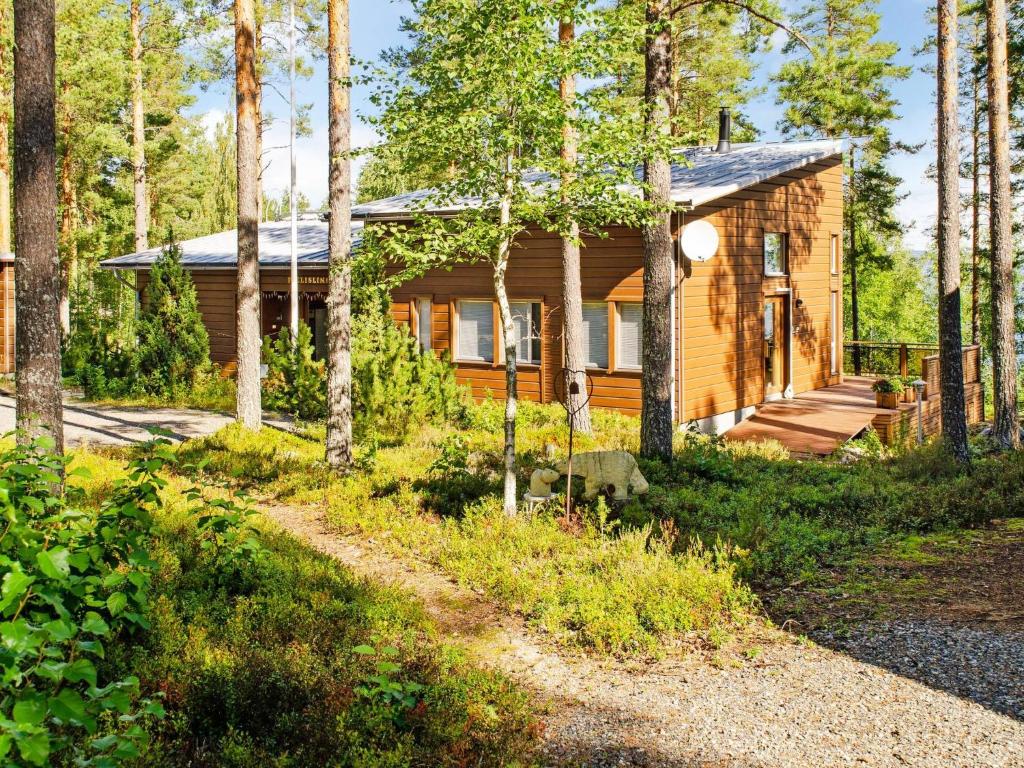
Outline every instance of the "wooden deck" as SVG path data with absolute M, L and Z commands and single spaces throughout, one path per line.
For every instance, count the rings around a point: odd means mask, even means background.
M 789 400 L 774 401 L 760 405 L 756 414 L 725 433 L 726 439 L 740 441 L 778 440 L 794 454 L 823 456 L 831 454 L 838 446 L 854 437 L 870 425 L 875 417 L 881 415 L 896 415 L 895 411 L 875 407 L 875 395 L 871 389 L 874 378 L 847 376 L 843 384 L 807 392 Z M 914 404 L 903 404 L 899 411 L 916 408 Z

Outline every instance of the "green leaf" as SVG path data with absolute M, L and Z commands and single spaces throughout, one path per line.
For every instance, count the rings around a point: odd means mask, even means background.
M 352 649 L 353 653 L 364 655 L 374 655 L 376 652 L 374 648 L 368 645 L 363 644 L 357 646 Z
M 128 603 L 128 597 L 122 592 L 113 592 L 107 599 L 106 604 L 111 614 L 115 616 L 125 609 Z
M 34 765 L 44 765 L 47 761 L 51 751 L 49 735 L 44 731 L 40 731 L 18 738 L 17 743 L 19 751 L 23 759 Z
M 69 553 L 67 549 L 63 547 L 55 547 L 48 550 L 43 550 L 38 553 L 36 558 L 40 569 L 44 574 L 52 579 L 63 580 L 70 574 Z
M 46 717 L 47 707 L 45 699 L 40 694 L 29 693 L 23 698 L 17 701 L 12 708 L 12 719 L 20 726 L 32 726 L 41 724 Z
M 86 613 L 81 625 L 82 631 L 97 635 L 105 635 L 109 633 L 110 629 L 105 620 L 101 617 L 99 613 L 92 611 Z
M 4 611 L 13 603 L 20 600 L 27 591 L 29 586 L 35 581 L 34 577 L 24 573 L 19 563 L 15 563 L 10 571 L 4 576 L 0 590 L 0 611 Z
M 65 679 L 71 682 L 77 682 L 84 681 L 88 682 L 91 686 L 95 687 L 97 683 L 97 673 L 95 667 L 92 662 L 86 659 L 79 659 L 67 665 L 64 671 L 64 675 Z
M 70 688 L 63 688 L 57 696 L 49 698 L 49 707 L 55 716 L 67 722 L 79 723 L 85 718 L 86 712 L 85 702 L 78 692 Z

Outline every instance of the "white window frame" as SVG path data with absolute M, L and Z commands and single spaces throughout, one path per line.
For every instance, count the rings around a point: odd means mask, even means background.
M 415 312 L 415 320 L 416 324 L 415 328 L 418 345 L 421 352 L 427 352 L 432 350 L 432 325 L 433 301 L 431 297 L 416 297 L 413 301 L 413 305 Z M 426 335 L 424 336 L 422 309 L 426 304 L 427 312 L 427 320 Z
M 839 365 L 841 346 L 841 333 L 839 319 L 839 297 L 840 295 L 838 291 L 830 291 L 830 310 L 831 360 L 830 373 L 836 376 L 839 372 Z
M 540 365 L 543 357 L 543 337 L 542 333 L 543 319 L 543 302 L 530 299 L 517 299 L 509 301 L 509 306 L 514 318 L 516 307 L 527 306 L 527 317 L 531 327 L 528 333 L 530 359 L 521 358 L 519 354 L 519 347 L 522 339 L 517 339 L 516 346 L 516 363 L 524 365 Z M 534 345 L 532 341 L 537 341 L 537 358 L 533 358 Z M 533 328 L 535 320 L 537 324 L 537 328 Z M 504 349 L 502 344 L 502 354 Z
M 494 340 L 496 331 L 494 316 L 494 308 L 493 301 L 489 299 L 478 299 L 468 298 L 455 301 L 456 312 L 455 325 L 455 362 L 494 364 L 495 358 L 494 352 L 495 346 Z M 491 310 L 491 350 L 490 359 L 476 356 L 469 357 L 463 356 L 461 348 L 461 325 L 463 305 L 468 303 L 473 304 L 486 304 Z
M 769 231 L 765 230 L 763 234 L 762 243 L 762 264 L 765 277 L 783 277 L 789 275 L 788 250 L 788 233 L 779 231 Z M 781 271 L 769 271 L 769 266 L 767 260 L 767 239 L 772 236 L 778 236 L 780 239 L 780 244 L 782 267 Z
M 831 232 L 829 242 L 830 264 L 830 274 L 835 275 L 839 274 L 840 235 Z
M 596 307 L 600 309 L 600 313 L 604 320 L 605 341 L 604 350 L 604 361 L 603 365 L 589 360 L 585 360 L 585 367 L 589 370 L 594 370 L 605 371 L 611 369 L 612 353 L 611 347 L 613 336 L 613 332 L 609 309 L 608 302 L 603 302 L 583 301 L 583 307 L 585 311 L 587 307 Z M 586 338 L 586 344 L 592 353 L 593 349 L 589 338 Z
M 642 302 L 638 302 L 620 301 L 615 303 L 615 366 L 616 370 L 631 371 L 638 371 L 642 370 L 642 347 L 643 323 L 642 318 L 643 310 L 643 306 Z M 638 330 L 638 338 L 639 342 L 640 358 L 639 362 L 635 365 L 623 363 L 622 349 L 622 314 L 623 306 L 639 306 L 641 319 L 640 326 Z

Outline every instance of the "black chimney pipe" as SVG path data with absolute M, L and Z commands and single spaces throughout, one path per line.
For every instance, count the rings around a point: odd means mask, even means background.
M 731 149 L 731 115 L 729 107 L 721 107 L 719 117 L 719 139 L 716 151 L 719 153 L 728 153 Z

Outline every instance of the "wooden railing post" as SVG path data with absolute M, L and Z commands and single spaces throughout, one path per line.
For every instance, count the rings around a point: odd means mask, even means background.
M 899 362 L 900 376 L 906 378 L 908 375 L 908 348 L 906 343 L 901 343 L 899 350 Z
M 854 371 L 856 376 L 861 376 L 861 346 L 859 341 L 854 340 L 853 345 L 853 351 Z

